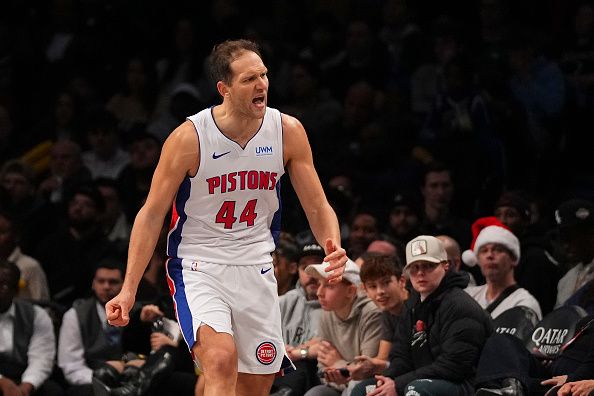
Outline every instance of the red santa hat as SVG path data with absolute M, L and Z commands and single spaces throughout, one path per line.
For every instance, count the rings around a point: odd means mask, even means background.
M 470 249 L 463 252 L 462 257 L 462 261 L 469 266 L 474 266 L 478 263 L 476 252 L 484 245 L 491 243 L 496 243 L 505 246 L 515 257 L 518 262 L 520 258 L 520 244 L 518 238 L 513 234 L 509 228 L 502 223 L 495 217 L 484 217 L 475 221 L 471 228 L 473 239 Z

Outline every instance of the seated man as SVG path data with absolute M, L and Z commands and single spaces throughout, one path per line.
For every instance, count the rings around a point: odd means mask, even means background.
M 177 344 L 175 340 L 179 333 L 177 328 L 173 327 L 178 333 L 168 336 L 161 332 L 154 332 L 149 338 L 149 331 L 140 322 L 151 322 L 164 315 L 156 305 L 146 305 L 141 310 L 137 308 L 133 314 L 133 323 L 131 327 L 123 330 L 109 325 L 105 317 L 104 304 L 112 298 L 120 291 L 123 281 L 123 271 L 117 258 L 110 258 L 102 261 L 97 265 L 92 284 L 94 296 L 77 302 L 74 307 L 67 311 L 64 315 L 60 331 L 58 358 L 58 364 L 64 374 L 65 380 L 71 385 L 69 395 L 93 395 L 92 385 L 93 377 L 110 387 L 118 387 L 123 382 L 139 377 L 138 367 L 145 365 L 142 370 L 147 373 L 144 383 L 135 383 L 133 388 L 150 388 L 152 376 L 172 371 L 173 353 Z M 124 361 L 122 357 L 126 351 L 148 352 L 155 350 L 146 361 L 132 357 L 131 361 Z M 130 391 L 118 394 L 137 394 Z M 169 363 L 165 365 L 156 364 L 161 362 Z M 107 388 L 103 393 L 110 393 Z M 150 347 L 147 345 L 150 338 Z
M 457 241 L 451 237 L 447 235 L 437 235 L 436 238 L 440 240 L 443 244 L 446 251 L 448 257 L 449 267 L 449 271 L 462 272 L 469 276 L 469 286 L 476 286 L 476 281 L 472 273 L 463 268 L 462 265 L 461 250 L 459 245 Z
M 552 358 L 545 357 L 541 358 L 527 349 L 522 341 L 508 334 L 493 334 L 486 342 L 478 365 L 476 381 L 478 389 L 477 396 L 499 395 L 518 396 L 537 394 L 543 394 L 552 386 L 559 386 L 569 382 L 573 382 L 591 378 L 594 367 L 594 316 L 586 316 L 577 323 L 574 337 L 565 343 L 561 349 L 561 353 Z M 565 393 L 570 385 L 564 388 Z
M 519 287 L 515 282 L 514 271 L 520 258 L 520 245 L 516 236 L 494 217 L 486 217 L 478 220 L 472 225 L 474 240 L 471 250 L 464 251 L 463 258 L 468 265 L 475 265 L 477 260 L 487 284 L 480 286 L 473 286 L 466 288 L 466 292 L 478 302 L 494 319 L 508 309 L 518 306 L 528 307 L 536 313 L 538 320 L 543 319 L 539 303 L 527 290 Z
M 356 363 L 348 366 L 351 377 L 356 380 L 360 380 L 371 377 L 375 374 L 380 374 L 388 365 L 388 356 L 396 334 L 396 328 L 408 297 L 409 293 L 406 287 L 406 278 L 402 272 L 402 266 L 394 256 L 371 256 L 365 260 L 361 268 L 360 277 L 366 293 L 382 312 L 382 335 L 377 356 L 373 357 L 362 355 L 355 358 Z
M 20 270 L 14 263 L 4 260 L 0 260 L 0 395 L 49 396 L 62 395 L 63 391 L 59 386 L 48 379 L 54 366 L 55 350 L 55 338 L 52 323 L 48 314 L 42 309 L 23 300 L 15 299 L 19 289 Z
M 300 396 L 313 386 L 320 383 L 317 373 L 317 361 L 318 329 L 319 321 L 322 311 L 317 295 L 320 280 L 306 273 L 305 269 L 310 265 L 321 264 L 325 256 L 324 249 L 316 243 L 302 245 L 297 255 L 298 273 L 299 280 L 295 289 L 290 290 L 279 298 L 281 314 L 283 337 L 287 353 L 296 367 L 295 371 L 283 376 L 276 378 L 273 387 L 275 391 L 274 395 L 285 395 Z
M 472 298 L 462 290 L 468 284 L 468 277 L 456 272 L 448 271 L 447 255 L 441 241 L 434 237 L 422 235 L 412 240 L 406 245 L 406 256 L 407 262 L 405 270 L 416 293 L 412 293 L 405 305 L 405 310 L 397 327 L 390 355 L 390 364 L 383 375 L 377 375 L 374 379 L 362 381 L 353 389 L 352 396 L 374 395 L 391 396 L 410 396 L 429 395 L 444 396 L 465 395 L 473 393 L 472 381 L 483 344 L 492 331 L 491 320 L 485 312 Z M 375 389 L 366 391 L 370 387 Z
M 580 301 L 589 282 L 594 280 L 594 245 L 592 241 L 594 237 L 594 205 L 589 201 L 578 199 L 571 199 L 560 204 L 555 213 L 559 235 L 566 261 L 565 265 L 572 268 L 558 281 L 555 309 L 562 306 L 573 296 L 572 303 L 577 303 L 588 308 Z
M 281 296 L 295 288 L 297 279 L 297 247 L 294 242 L 287 238 L 283 239 L 280 239 L 275 250 L 272 254 L 275 277 L 277 281 L 277 285 L 278 295 Z
M 317 350 L 317 357 L 322 376 L 325 384 L 312 387 L 305 396 L 329 396 L 347 394 L 357 381 L 351 381 L 347 366 L 359 355 L 376 356 L 382 331 L 381 322 L 381 313 L 367 297 L 359 296 L 357 290 L 360 283 L 359 268 L 353 261 L 349 260 L 346 265 L 341 281 L 330 283 L 327 279 L 329 273 L 325 272 L 326 264 L 309 265 L 306 269 L 306 273 L 319 279 L 320 283 L 317 294 L 321 306 L 324 311 L 319 325 L 319 336 L 321 340 Z

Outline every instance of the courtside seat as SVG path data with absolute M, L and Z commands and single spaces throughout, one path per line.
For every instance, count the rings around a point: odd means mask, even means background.
M 553 358 L 561 352 L 561 347 L 573 337 L 575 333 L 576 325 L 582 317 L 587 316 L 587 312 L 582 308 L 578 306 L 563 306 L 547 314 L 535 327 L 531 334 L 525 340 L 525 344 L 529 351 L 538 357 L 549 359 Z
M 502 313 L 493 321 L 495 330 L 497 333 L 504 334 L 510 334 L 524 341 L 533 331 L 538 321 L 538 317 L 535 311 L 530 308 L 523 306 L 517 306 L 507 310 Z

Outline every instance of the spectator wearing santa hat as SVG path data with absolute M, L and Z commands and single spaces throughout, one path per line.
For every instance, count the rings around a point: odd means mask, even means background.
M 540 321 L 542 317 L 541 309 L 537 300 L 526 290 L 517 285 L 514 275 L 514 270 L 520 260 L 520 244 L 518 238 L 504 225 L 494 217 L 479 218 L 472 226 L 473 240 L 470 250 L 465 251 L 462 256 L 463 261 L 468 265 L 479 264 L 482 273 L 486 280 L 486 285 L 465 288 L 466 292 L 472 297 L 495 318 L 505 311 L 517 306 L 524 306 L 533 310 Z
M 500 196 L 495 205 L 494 212 L 495 217 L 511 230 L 517 237 L 520 243 L 521 257 L 515 269 L 515 277 L 519 285 L 529 291 L 538 301 L 544 315 L 551 311 L 555 305 L 557 285 L 562 275 L 561 269 L 558 263 L 554 258 L 553 249 L 547 236 L 531 223 L 531 215 L 530 202 L 526 194 L 519 191 L 506 191 Z

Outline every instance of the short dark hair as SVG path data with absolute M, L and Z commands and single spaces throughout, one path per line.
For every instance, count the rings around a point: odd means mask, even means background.
M 33 168 L 29 165 L 23 161 L 18 159 L 13 159 L 5 162 L 0 171 L 0 174 L 2 177 L 9 173 L 13 173 L 18 174 L 26 178 L 28 182 L 35 184 L 35 172 Z
M 12 290 L 17 291 L 19 287 L 19 283 L 21 276 L 21 272 L 17 265 L 11 261 L 6 260 L 4 259 L 0 259 L 0 270 L 4 269 L 9 271 L 10 275 L 10 282 L 9 286 L 10 286 Z
M 298 250 L 297 246 L 294 242 L 285 239 L 281 239 L 278 243 L 275 250 L 278 256 L 282 257 L 286 257 L 290 262 L 294 262 L 298 260 Z
M 361 282 L 364 283 L 368 281 L 380 279 L 389 276 L 394 276 L 399 280 L 403 272 L 403 267 L 398 261 L 396 257 L 389 255 L 370 255 L 365 258 L 364 262 L 360 270 L 360 274 Z
M 259 47 L 255 42 L 243 39 L 238 40 L 227 40 L 217 45 L 215 45 L 208 59 L 208 63 L 210 75 L 214 82 L 222 81 L 226 84 L 230 86 L 232 78 L 232 72 L 229 65 L 244 52 L 248 51 L 256 53 L 261 59 L 262 57 Z
M 453 181 L 453 176 L 451 167 L 440 161 L 435 160 L 426 164 L 423 169 L 421 181 L 421 186 L 425 186 L 427 179 L 427 175 L 430 173 L 435 173 L 448 172 Z
M 97 187 L 94 183 L 90 182 L 91 183 L 83 183 L 75 187 L 71 193 L 68 198 L 68 202 L 72 201 L 76 195 L 80 194 L 85 196 L 91 199 L 95 203 L 96 207 L 99 212 L 103 212 L 105 209 L 105 201 L 103 197 Z
M 95 275 L 97 270 L 101 269 L 116 270 L 120 271 L 122 279 L 124 278 L 125 270 L 125 259 L 119 256 L 115 255 L 110 255 L 99 260 L 95 267 Z

